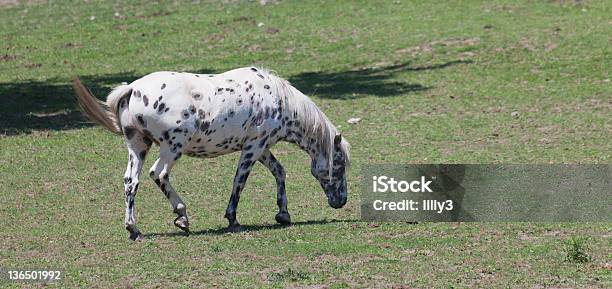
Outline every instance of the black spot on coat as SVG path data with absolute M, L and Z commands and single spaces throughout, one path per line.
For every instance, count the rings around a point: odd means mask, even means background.
M 134 127 L 130 126 L 127 126 L 123 128 L 123 130 L 125 137 L 129 140 L 133 138 L 137 131 Z
M 268 139 L 268 136 L 264 137 L 261 141 L 260 140 L 259 147 L 263 147 L 266 143 Z
M 143 136 L 143 142 L 147 145 L 145 146 L 149 147 L 151 146 L 153 141 L 152 140 L 151 138 L 145 136 L 144 138 Z
M 165 102 L 164 104 L 163 102 L 159 104 L 158 109 L 158 113 L 162 113 L 164 111 L 165 107 Z
M 204 131 L 208 129 L 210 125 L 210 122 L 209 121 L 205 121 L 201 123 L 200 128 L 201 131 Z
M 146 120 L 145 122 L 144 118 L 142 114 L 137 114 L 136 117 L 138 122 L 142 127 L 146 127 Z
M 247 169 L 249 168 L 252 163 L 252 161 L 250 160 L 246 160 L 241 164 L 241 168 L 246 170 Z

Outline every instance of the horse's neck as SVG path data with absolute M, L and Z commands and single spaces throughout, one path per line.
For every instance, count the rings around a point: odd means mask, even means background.
M 308 154 L 314 159 L 319 153 L 322 153 L 322 148 L 318 142 L 313 138 L 304 134 L 309 128 L 305 127 L 304 123 L 297 119 L 288 118 L 290 119 L 285 122 L 284 135 L 282 138 L 285 141 L 295 144 Z

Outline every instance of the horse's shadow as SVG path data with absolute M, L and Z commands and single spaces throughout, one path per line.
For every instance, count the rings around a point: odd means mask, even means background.
M 355 219 L 351 220 L 338 220 L 335 219 L 331 220 L 327 220 L 305 221 L 295 222 L 290 225 L 273 224 L 251 225 L 241 225 L 241 232 L 251 232 L 281 229 L 294 226 L 300 227 L 298 226 L 320 225 L 336 223 L 347 223 L 358 222 L 360 221 Z M 152 233 L 144 234 L 144 236 L 149 238 L 162 237 L 168 237 L 200 235 L 214 235 L 233 234 L 228 232 L 226 227 L 220 227 L 216 228 L 192 231 L 188 234 L 181 231 Z
M 339 99 L 347 100 L 369 95 L 380 97 L 394 96 L 427 90 L 432 87 L 416 83 L 409 83 L 395 79 L 399 74 L 407 72 L 416 72 L 430 70 L 441 69 L 458 64 L 468 64 L 473 62 L 466 60 L 454 60 L 446 62 L 432 65 L 420 66 L 413 66 L 408 62 L 398 64 L 376 67 L 365 68 L 334 72 L 327 71 L 311 72 L 307 72 L 289 77 L 289 81 L 302 92 L 308 95 L 315 95 L 322 98 Z
M 44 80 L 29 80 L 0 83 L 0 135 L 26 134 L 38 130 L 62 130 L 86 127 L 93 125 L 83 117 L 78 109 L 77 102 L 69 79 L 52 78 Z M 402 73 L 441 69 L 458 64 L 472 63 L 468 61 L 456 60 L 427 66 L 413 66 L 408 62 L 398 64 L 361 69 L 352 69 L 341 71 L 326 71 L 306 72 L 288 77 L 291 83 L 302 92 L 319 97 L 348 100 L 364 96 L 389 97 L 427 90 L 432 86 L 402 81 L 397 77 Z M 87 87 L 98 97 L 106 96 L 112 87 L 123 82 L 130 82 L 143 76 L 134 72 L 124 72 L 115 74 L 93 75 L 84 75 L 80 78 Z M 221 72 L 207 69 L 202 69 L 194 73 L 210 73 Z

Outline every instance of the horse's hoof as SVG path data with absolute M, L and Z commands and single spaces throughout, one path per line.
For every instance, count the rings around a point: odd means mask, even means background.
M 144 239 L 144 238 L 143 234 L 138 231 L 134 232 L 131 232 L 129 238 L 130 240 L 135 241 L 143 241 Z
M 227 232 L 231 233 L 235 233 L 239 232 L 243 230 L 242 226 L 238 224 L 234 224 L 236 225 L 232 225 L 228 226 L 227 231 Z
M 140 241 L 144 240 L 144 237 L 142 233 L 133 225 L 127 225 L 126 228 L 130 234 L 129 239 L 133 241 Z
M 189 222 L 186 216 L 178 216 L 174 221 L 174 225 L 188 234 L 189 234 Z
M 282 225 L 290 225 L 291 223 L 291 221 L 289 213 L 285 213 L 280 213 L 276 214 L 275 219 L 277 222 L 278 223 Z

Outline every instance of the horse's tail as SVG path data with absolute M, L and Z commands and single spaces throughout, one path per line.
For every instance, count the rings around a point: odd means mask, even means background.
M 76 93 L 80 108 L 89 119 L 103 126 L 113 133 L 118 134 L 122 133 L 121 125 L 119 120 L 118 111 L 118 105 L 121 100 L 131 95 L 132 89 L 127 85 L 122 85 L 115 88 L 108 96 L 106 102 L 98 100 L 82 83 L 78 77 L 73 78 L 73 86 Z

